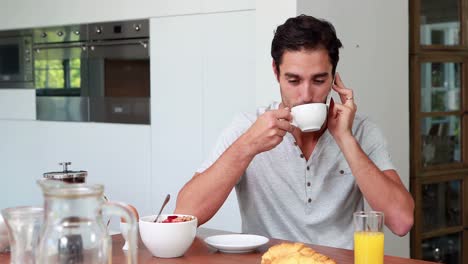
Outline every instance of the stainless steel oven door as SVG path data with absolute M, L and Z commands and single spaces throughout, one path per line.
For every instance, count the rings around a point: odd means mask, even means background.
M 65 121 L 89 121 L 88 77 L 88 69 L 87 60 L 88 54 L 87 47 L 82 43 L 74 43 L 68 44 L 60 43 L 58 44 L 42 44 L 34 46 L 34 66 L 36 97 L 37 119 L 42 120 Z
M 93 88 L 89 90 L 90 100 L 90 120 L 97 122 L 128 123 L 139 124 L 150 124 L 150 75 L 149 52 L 149 39 L 139 39 L 115 40 L 94 42 L 89 44 L 89 85 Z
M 33 76 L 32 68 L 31 37 L 29 36 L 18 36 L 16 37 L 0 37 L 0 87 L 7 88 L 32 88 Z

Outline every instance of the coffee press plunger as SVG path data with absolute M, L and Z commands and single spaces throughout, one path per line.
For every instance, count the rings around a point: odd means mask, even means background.
M 62 166 L 63 166 L 63 171 L 53 172 L 47 172 L 42 175 L 46 179 L 62 181 L 68 183 L 85 183 L 87 175 L 87 171 L 72 171 L 67 168 L 73 163 L 69 162 L 62 162 L 58 164 Z

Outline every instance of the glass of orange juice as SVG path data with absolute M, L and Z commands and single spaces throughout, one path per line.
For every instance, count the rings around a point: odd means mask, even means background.
M 373 211 L 367 212 L 363 211 L 360 211 L 353 214 L 355 230 L 354 235 L 354 264 L 384 264 L 384 234 L 383 232 L 384 216 L 383 212 Z

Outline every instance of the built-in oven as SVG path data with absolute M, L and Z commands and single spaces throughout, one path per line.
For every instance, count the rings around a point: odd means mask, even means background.
M 0 32 L 0 88 L 33 88 L 33 83 L 32 44 L 32 39 L 29 30 L 16 30 L 14 31 L 8 31 Z
M 89 121 L 89 111 L 88 84 L 87 80 L 88 76 L 87 64 L 88 50 L 86 43 L 87 37 L 87 30 L 86 26 L 75 25 L 71 26 L 35 29 L 33 34 L 34 48 L 34 85 L 36 89 L 36 107 L 37 119 L 42 120 L 65 121 Z
M 150 102 L 149 34 L 148 20 L 129 21 L 93 24 L 39 29 L 34 31 L 34 63 L 35 83 L 37 99 L 37 119 L 42 120 L 69 121 L 85 121 L 119 123 L 149 124 Z
M 90 100 L 90 121 L 103 122 L 150 124 L 150 80 L 149 27 L 148 20 L 136 21 L 89 24 L 89 51 L 88 55 L 89 85 L 94 88 L 89 90 Z

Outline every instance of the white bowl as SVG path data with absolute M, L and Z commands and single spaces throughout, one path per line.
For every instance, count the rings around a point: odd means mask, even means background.
M 156 215 L 141 217 L 139 223 L 139 230 L 141 238 L 144 244 L 152 254 L 154 256 L 162 258 L 168 258 L 179 257 L 183 255 L 191 245 L 196 235 L 198 221 L 196 217 L 192 216 L 193 220 L 184 222 L 168 223 L 153 222 L 156 217 Z M 165 214 L 160 216 L 161 221 L 171 215 L 180 216 L 189 216 L 191 215 L 175 214 Z

